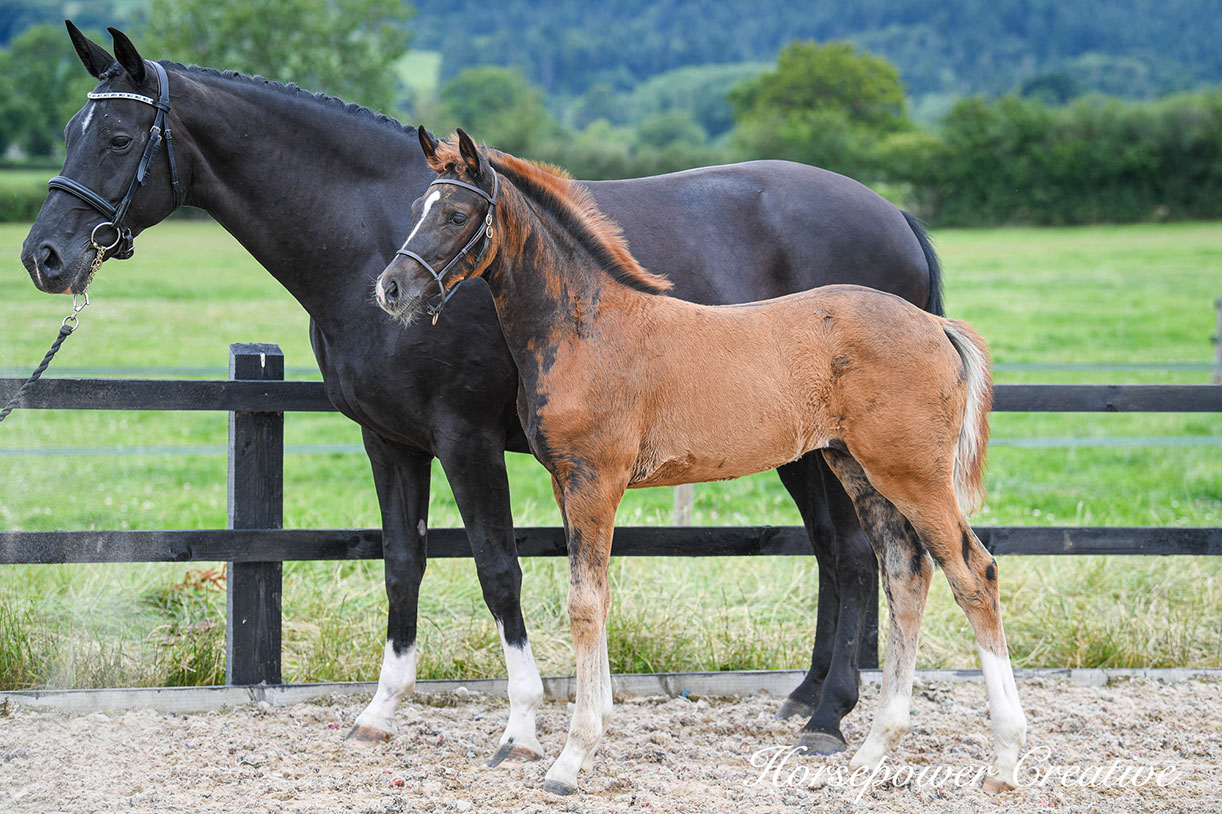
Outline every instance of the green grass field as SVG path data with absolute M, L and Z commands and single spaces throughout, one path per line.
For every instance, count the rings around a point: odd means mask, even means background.
M 1208 371 L 1007 371 L 1012 363 L 1208 363 L 1216 297 L 1222 294 L 1222 223 L 1064 229 L 943 230 L 935 235 L 946 268 L 948 312 L 971 321 L 992 345 L 1000 382 L 1206 383 Z M 0 567 L 0 687 L 215 683 L 222 679 L 223 594 L 199 574 L 219 565 L 139 565 Z M 0 429 L 0 529 L 223 528 L 225 523 L 224 414 L 18 411 Z M 211 223 L 174 221 L 141 235 L 134 260 L 106 264 L 92 288 L 93 302 L 49 375 L 147 374 L 224 377 L 230 341 L 276 342 L 291 368 L 313 369 L 304 312 L 236 243 Z M 988 481 L 990 500 L 976 522 L 1000 524 L 1222 525 L 1222 423 L 1216 415 L 995 414 Z M 1019 666 L 1222 666 L 1222 565 L 1207 558 L 1009 557 L 1001 560 L 1003 598 L 1012 651 Z M 613 564 L 612 659 L 615 671 L 804 667 L 814 627 L 816 571 L 812 557 L 750 560 L 619 560 Z M 385 604 L 378 563 L 287 563 L 285 571 L 285 680 L 373 679 L 380 656 Z M 372 482 L 363 454 L 321 454 L 318 445 L 359 445 L 358 428 L 335 414 L 286 416 L 285 524 L 289 527 L 370 527 L 378 524 Z M 500 649 L 469 561 L 430 564 L 421 605 L 421 677 L 501 675 Z M 68 308 L 66 299 L 37 293 L 16 258 L 28 226 L 2 224 L 0 250 L 10 270 L 0 277 L 0 369 L 22 376 L 40 359 Z M 524 606 L 536 656 L 545 675 L 572 671 L 564 606 L 564 562 L 525 561 Z M 695 522 L 702 524 L 794 524 L 798 517 L 773 474 L 696 487 Z M 939 576 L 925 621 L 920 666 L 974 666 L 976 653 L 965 621 Z M 532 458 L 508 457 L 517 524 L 558 525 L 547 476 Z M 631 491 L 619 515 L 621 525 L 670 522 L 671 490 Z M 435 467 L 429 525 L 458 526 L 458 515 L 439 467 Z

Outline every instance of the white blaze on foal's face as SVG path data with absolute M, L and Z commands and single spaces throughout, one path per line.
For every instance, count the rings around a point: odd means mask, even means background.
M 421 214 L 415 226 L 403 244 L 402 250 L 406 250 L 408 245 L 423 224 L 427 217 L 430 210 L 439 198 L 441 194 L 439 190 L 435 190 L 426 197 Z

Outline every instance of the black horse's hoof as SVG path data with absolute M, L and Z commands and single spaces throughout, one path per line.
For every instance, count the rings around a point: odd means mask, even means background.
M 545 781 L 545 791 L 549 793 L 564 796 L 575 794 L 576 788 L 560 781 L 550 779 Z
M 815 711 L 814 707 L 802 701 L 789 697 L 783 702 L 775 717 L 779 720 L 785 720 L 799 715 L 802 719 L 810 719 L 813 715 Z
M 346 745 L 358 747 L 371 747 L 381 743 L 389 741 L 393 737 L 392 733 L 373 727 L 361 725 L 355 725 L 348 733 L 343 740 Z
M 542 759 L 543 755 L 527 747 L 510 742 L 502 745 L 487 763 L 486 767 L 493 768 L 505 764 L 507 768 L 513 766 Z
M 803 755 L 829 755 L 844 751 L 847 747 L 846 741 L 840 735 L 819 731 L 803 731 L 799 740 L 798 749 L 804 749 Z

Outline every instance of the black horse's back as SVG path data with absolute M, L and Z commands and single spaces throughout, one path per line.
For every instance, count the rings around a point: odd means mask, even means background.
M 834 172 L 788 161 L 764 160 L 690 170 L 647 178 L 586 183 L 599 206 L 620 222 L 636 257 L 648 270 L 668 276 L 674 284 L 673 296 L 705 304 L 729 304 L 780 296 L 823 285 L 851 282 L 894 293 L 923 308 L 940 301 L 938 260 L 919 223 L 863 184 Z

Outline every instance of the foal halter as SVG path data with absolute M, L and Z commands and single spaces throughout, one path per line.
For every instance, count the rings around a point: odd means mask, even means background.
M 484 220 L 484 227 L 473 234 L 464 247 L 438 272 L 421 255 L 404 247 L 397 251 L 395 255 L 403 255 L 415 260 L 425 268 L 434 278 L 440 290 L 441 300 L 436 306 L 429 306 L 425 309 L 432 317 L 432 324 L 436 324 L 440 314 L 445 305 L 465 280 L 460 281 L 454 287 L 447 291 L 444 285 L 443 276 L 472 250 L 478 242 L 483 241 L 480 252 L 476 257 L 476 264 L 482 258 L 487 248 L 487 240 L 494 235 L 493 222 L 499 187 L 499 178 L 490 166 L 489 170 L 493 175 L 493 190 L 491 195 L 476 186 L 460 180 L 437 178 L 428 187 L 444 184 L 458 186 L 476 193 L 488 202 L 488 208 Z
M 158 82 L 158 98 L 124 92 L 88 92 L 88 100 L 122 99 L 141 102 L 158 110 L 149 131 L 149 138 L 133 177 L 122 200 L 113 205 L 100 195 L 79 182 L 61 175 L 49 180 L 48 188 L 65 191 L 85 202 L 101 213 L 107 220 L 97 224 L 91 232 L 91 243 L 102 254 L 113 252 L 118 259 L 126 259 L 132 256 L 134 249 L 134 239 L 129 228 L 124 223 L 128 210 L 138 188 L 144 185 L 149 170 L 164 139 L 170 170 L 170 179 L 175 209 L 179 207 L 182 201 L 172 144 L 172 137 L 168 121 L 170 93 L 167 73 L 160 64 L 146 60 L 145 65 L 153 70 Z M 97 232 L 105 228 L 113 228 L 116 233 L 115 241 L 106 247 L 97 242 Z

